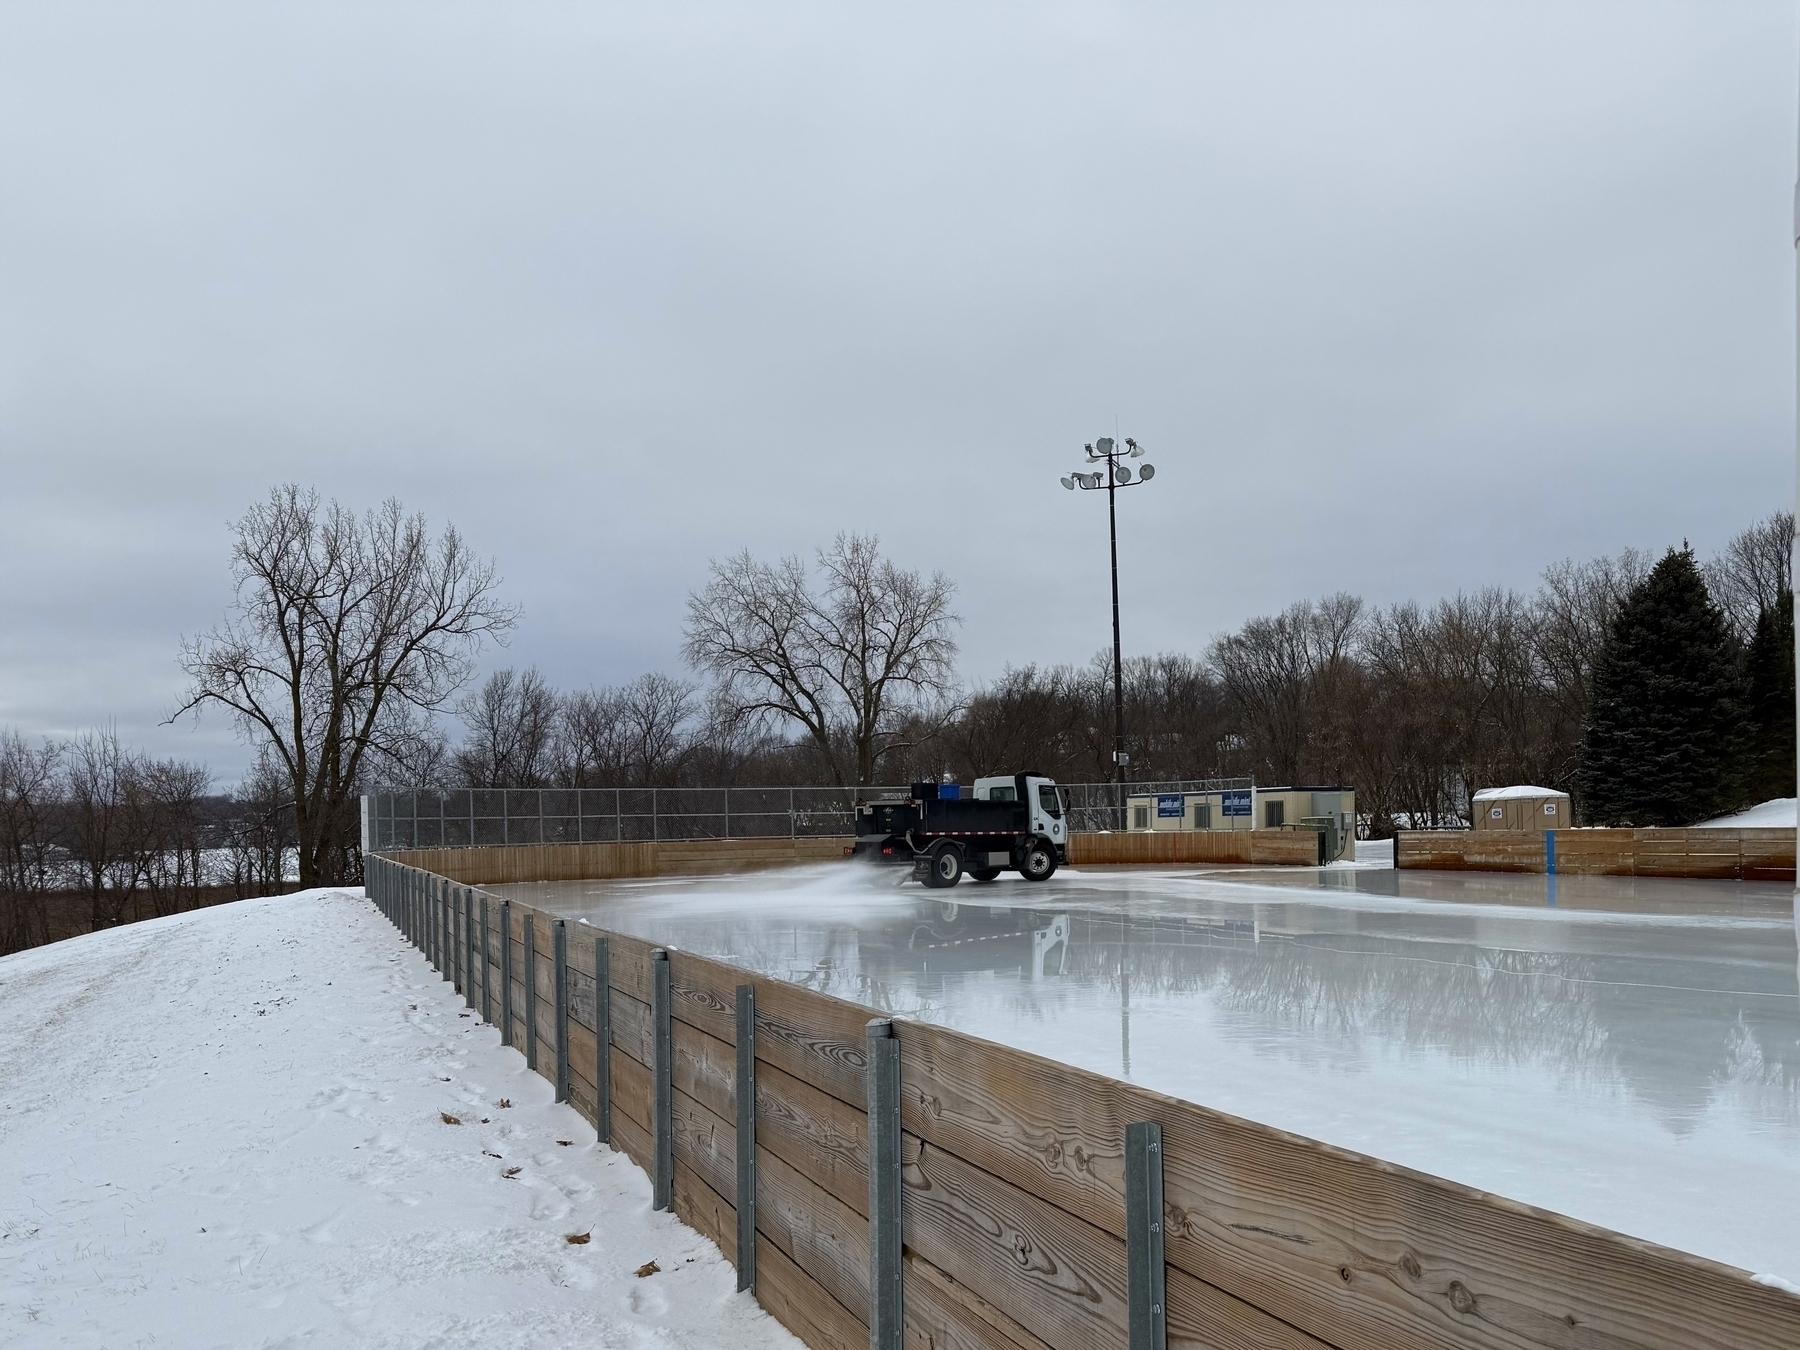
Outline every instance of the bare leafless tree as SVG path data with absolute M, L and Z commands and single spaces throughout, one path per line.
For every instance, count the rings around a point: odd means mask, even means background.
M 452 527 L 433 539 L 422 515 L 407 516 L 395 500 L 362 516 L 291 484 L 278 487 L 236 523 L 232 565 L 236 588 L 235 612 L 215 630 L 183 643 L 182 663 L 192 683 L 177 715 L 215 705 L 229 711 L 249 738 L 275 755 L 292 787 L 302 885 L 326 885 L 354 879 L 358 867 L 356 798 L 377 755 L 390 708 L 402 704 L 427 713 L 445 706 L 467 682 L 475 655 L 487 639 L 502 639 L 516 621 L 516 610 L 499 600 L 494 565 L 473 555 Z
M 1315 700 L 1340 664 L 1350 659 L 1363 619 L 1363 601 L 1348 594 L 1336 594 L 1319 601 L 1299 601 L 1279 615 L 1250 621 L 1238 632 L 1214 640 L 1207 657 L 1254 743 L 1261 748 L 1259 769 L 1285 783 L 1299 780 L 1306 761 Z
M 372 782 L 393 785 L 422 786 L 448 783 L 453 775 L 450 746 L 444 728 L 436 718 L 408 703 L 389 704 L 371 749 L 376 752 L 374 763 L 367 775 Z
M 1654 560 L 1647 551 L 1629 548 L 1614 556 L 1583 561 L 1565 560 L 1546 569 L 1534 601 L 1537 618 L 1535 646 L 1544 679 L 1577 741 L 1589 701 L 1592 669 L 1614 617 L 1626 596 L 1646 579 Z
M 660 673 L 648 673 L 617 691 L 616 699 L 629 771 L 637 785 L 673 785 L 693 747 L 693 731 L 699 692 L 694 684 Z
M 91 908 L 90 923 L 95 930 L 119 923 L 136 887 L 134 823 L 132 816 L 133 780 L 138 770 L 133 753 L 121 743 L 112 727 L 79 735 L 67 748 L 61 781 L 67 852 Z
M 52 885 L 55 850 L 52 835 L 58 801 L 56 780 L 60 761 L 60 747 L 47 740 L 34 745 L 15 731 L 0 732 L 0 953 L 17 951 L 49 940 L 45 898 Z
M 465 739 L 452 758 L 454 779 L 462 786 L 489 788 L 503 787 L 534 788 L 550 782 L 562 700 L 534 667 L 520 673 L 510 668 L 494 672 L 479 688 L 461 701 L 456 709 L 468 731 Z
M 287 860 L 297 845 L 293 826 L 292 791 L 285 769 L 265 748 L 249 772 L 230 795 L 230 812 L 224 838 L 227 873 L 218 879 L 229 882 L 239 898 L 279 894 L 288 879 Z
M 1792 558 L 1795 535 L 1795 515 L 1789 511 L 1779 511 L 1735 535 L 1720 554 L 1702 568 L 1712 598 L 1725 613 L 1735 635 L 1746 647 L 1754 639 L 1758 621 L 1764 611 L 1773 610 L 1782 594 L 1792 592 Z
M 956 645 L 950 633 L 959 619 L 949 610 L 954 585 L 939 572 L 925 577 L 882 558 L 875 537 L 841 535 L 816 557 L 822 585 L 815 593 L 805 563 L 792 555 L 773 565 L 756 561 L 747 551 L 713 566 L 710 584 L 689 598 L 684 655 L 692 667 L 715 675 L 739 710 L 768 712 L 797 724 L 811 740 L 837 785 L 872 784 L 882 756 L 915 742 L 921 731 L 903 732 L 921 708 L 945 700 L 951 692 Z

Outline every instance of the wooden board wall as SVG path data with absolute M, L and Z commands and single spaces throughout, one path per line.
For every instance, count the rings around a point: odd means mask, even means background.
M 843 859 L 850 837 L 719 840 L 433 848 L 397 851 L 384 857 L 470 886 L 546 881 L 589 880 L 720 873 Z M 1315 832 L 1287 830 L 1247 830 L 1243 831 L 1154 831 L 1072 834 L 1068 847 L 1070 865 L 1177 865 L 1181 864 L 1316 865 L 1318 844 Z
M 1779 829 L 1583 829 L 1555 831 L 1556 872 L 1560 875 L 1605 875 L 1757 880 L 1793 880 L 1795 876 L 1795 831 Z M 1545 832 L 1484 830 L 1478 831 L 1402 832 L 1395 839 L 1397 868 L 1545 873 L 1547 869 Z
M 1070 865 L 1138 864 L 1143 865 L 1220 864 L 1317 866 L 1319 844 L 1317 832 L 1307 830 L 1177 831 L 1172 830 L 1073 834 L 1068 846 Z
M 721 873 L 843 858 L 849 837 L 746 839 L 429 848 L 398 851 L 384 855 L 395 862 L 472 885 L 651 877 L 665 875 Z
M 1163 1126 L 1169 1342 L 1174 1347 L 1306 1347 L 1310 1350 L 1765 1350 L 1800 1345 L 1800 1298 L 1734 1269 L 940 1027 L 900 1020 L 907 1350 L 1114 1350 L 1125 1343 L 1124 1125 L 1154 1119 Z M 675 1212 L 735 1259 L 734 988 L 748 982 L 757 991 L 758 1300 L 814 1350 L 860 1350 L 867 1345 L 867 1153 L 863 1066 L 868 1009 L 685 953 L 671 952 Z M 651 945 L 637 938 L 568 927 L 571 1104 L 594 1121 L 594 939 L 609 938 L 613 1143 L 648 1171 L 652 1163 Z M 513 904 L 514 1044 L 522 1044 L 525 991 L 538 1000 L 540 1074 L 555 1079 L 552 916 Z M 524 925 L 534 925 L 536 969 L 523 969 Z

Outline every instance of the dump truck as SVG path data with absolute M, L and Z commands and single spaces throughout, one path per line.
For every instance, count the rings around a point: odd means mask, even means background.
M 911 878 L 933 888 L 955 887 L 965 873 L 978 882 L 992 882 L 1003 870 L 1016 870 L 1029 881 L 1047 881 L 1067 859 L 1067 795 L 1049 778 L 1037 772 L 977 779 L 967 797 L 956 784 L 914 783 L 908 797 L 858 803 L 856 814 L 856 840 L 846 851 L 852 859 L 911 868 Z

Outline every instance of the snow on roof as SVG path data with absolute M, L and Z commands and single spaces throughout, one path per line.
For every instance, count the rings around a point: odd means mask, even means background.
M 1561 790 L 1529 785 L 1517 785 L 1508 787 L 1484 789 L 1475 793 L 1473 800 L 1477 802 L 1554 797 L 1563 798 L 1569 795 Z
M 1746 809 L 1737 813 L 1702 822 L 1695 828 L 1796 828 L 1796 798 L 1777 798 Z

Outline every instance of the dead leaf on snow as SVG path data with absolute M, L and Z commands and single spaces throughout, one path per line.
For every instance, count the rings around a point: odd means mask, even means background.
M 463 1123 L 460 1118 L 445 1112 L 440 1112 L 440 1116 L 443 1123 L 447 1125 L 460 1125 Z
M 501 1098 L 497 1104 L 499 1108 L 504 1109 L 511 1108 L 512 1104 L 509 1099 Z
M 589 1243 L 591 1239 L 591 1230 L 588 1232 L 578 1233 L 574 1233 L 566 1235 L 565 1241 L 572 1245 L 585 1245 Z
M 650 1260 L 635 1270 L 635 1275 L 639 1278 L 644 1278 L 659 1272 L 661 1268 L 656 1261 Z
M 501 1159 L 503 1155 L 500 1155 L 487 1150 L 483 1150 L 483 1155 L 486 1156 L 497 1159 Z
M 522 1166 L 513 1166 L 503 1171 L 502 1176 L 508 1179 L 515 1178 L 522 1170 Z
M 559 1139 L 554 1142 L 561 1146 L 573 1146 L 574 1141 L 562 1139 Z
M 479 1123 L 484 1124 L 491 1123 L 489 1118 L 481 1118 Z

